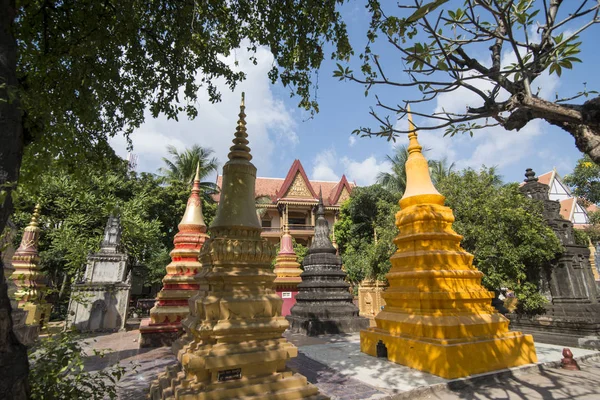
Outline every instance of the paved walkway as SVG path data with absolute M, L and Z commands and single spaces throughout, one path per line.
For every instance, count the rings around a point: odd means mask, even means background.
M 555 368 L 561 357 L 562 347 L 535 343 L 540 364 L 515 368 L 498 373 L 483 374 L 468 378 L 451 381 L 360 353 L 359 335 L 334 335 L 327 337 L 312 338 L 299 335 L 285 335 L 289 340 L 299 347 L 299 356 L 288 362 L 289 367 L 306 376 L 310 382 L 318 386 L 321 392 L 334 400 L 383 399 L 430 399 L 434 400 L 449 399 L 548 399 L 552 400 L 571 399 L 600 399 L 600 353 L 588 350 L 571 348 L 576 358 L 588 360 L 581 363 L 583 371 L 567 371 Z M 89 345 L 96 349 L 111 349 L 105 358 L 91 357 L 86 364 L 89 370 L 99 370 L 120 361 L 123 366 L 135 369 L 127 374 L 121 382 L 119 394 L 121 400 L 144 399 L 151 381 L 169 365 L 174 365 L 176 361 L 169 348 L 138 349 L 138 330 L 127 332 L 96 336 Z

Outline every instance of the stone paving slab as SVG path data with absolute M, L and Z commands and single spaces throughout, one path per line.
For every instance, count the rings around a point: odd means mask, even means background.
M 539 363 L 450 381 L 442 378 L 361 353 L 359 335 L 334 335 L 319 337 L 285 334 L 287 338 L 299 348 L 299 355 L 288 362 L 288 366 L 302 374 L 333 400 L 378 399 L 496 399 L 567 399 L 569 392 L 582 399 L 600 399 L 600 352 L 575 348 L 571 348 L 576 359 L 596 362 L 588 369 L 599 372 L 593 379 L 583 371 L 573 372 L 556 369 L 562 357 L 562 346 L 536 343 Z M 86 370 L 98 370 L 120 362 L 125 368 L 136 368 L 127 373 L 119 385 L 119 399 L 124 400 L 145 399 L 150 382 L 168 366 L 177 363 L 169 347 L 138 349 L 139 330 L 125 332 L 98 335 L 84 339 L 89 343 L 86 347 L 101 350 L 108 350 L 105 358 L 89 357 L 86 361 Z M 557 393 L 552 397 L 543 397 L 546 392 Z M 581 386 L 573 389 L 565 388 L 569 384 Z M 529 393 L 534 397 L 517 397 Z M 589 388 L 594 384 L 597 390 Z

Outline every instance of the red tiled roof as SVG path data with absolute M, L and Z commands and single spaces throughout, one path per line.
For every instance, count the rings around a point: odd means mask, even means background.
M 575 205 L 576 198 L 569 198 L 564 200 L 560 201 L 561 209 L 560 208 L 560 213 L 563 218 L 567 220 L 570 220 L 572 210 Z
M 272 198 L 275 203 L 278 193 L 285 194 L 282 189 L 288 190 L 283 185 L 289 186 L 297 173 L 302 167 L 299 160 L 295 160 L 286 178 L 292 175 L 289 183 L 283 178 L 275 178 L 257 177 L 255 187 L 255 197 L 264 196 L 268 196 Z M 325 205 L 333 205 L 332 201 L 337 201 L 341 192 L 341 188 L 347 185 L 347 188 L 350 192 L 357 185 L 354 183 L 349 183 L 344 175 L 339 182 L 332 181 L 310 180 L 307 179 L 315 194 L 314 200 L 318 199 L 318 190 L 322 190 Z M 222 175 L 218 175 L 216 184 L 220 189 L 222 185 Z M 218 202 L 220 198 L 219 194 L 213 196 L 213 199 Z M 296 201 L 302 201 L 302 199 L 293 199 Z M 296 170 L 291 173 L 292 169 Z
M 544 184 L 549 185 L 551 177 L 552 177 L 553 171 L 551 171 L 538 176 L 538 182 Z

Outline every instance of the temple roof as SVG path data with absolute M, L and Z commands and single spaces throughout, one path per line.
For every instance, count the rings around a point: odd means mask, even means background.
M 256 177 L 255 197 L 259 197 L 266 196 L 271 198 L 274 204 L 279 200 L 292 200 L 298 202 L 316 203 L 318 199 L 318 193 L 320 189 L 323 193 L 324 202 L 325 206 L 339 205 L 348 198 L 352 190 L 356 185 L 354 182 L 350 183 L 344 175 L 339 181 L 332 181 L 310 180 L 307 175 L 300 161 L 296 159 L 288 171 L 285 178 Z M 220 189 L 222 182 L 222 176 L 218 175 L 216 184 Z M 220 195 L 215 195 L 214 200 L 219 201 Z

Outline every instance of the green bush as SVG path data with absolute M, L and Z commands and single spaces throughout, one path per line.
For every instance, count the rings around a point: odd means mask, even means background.
M 119 364 L 97 371 L 89 372 L 84 370 L 84 359 L 89 355 L 84 351 L 82 346 L 86 344 L 75 333 L 65 332 L 41 339 L 30 351 L 29 357 L 31 366 L 30 376 L 31 400 L 78 400 L 82 399 L 91 400 L 117 399 L 117 384 L 127 370 Z M 104 357 L 104 352 L 94 350 L 91 355 Z

